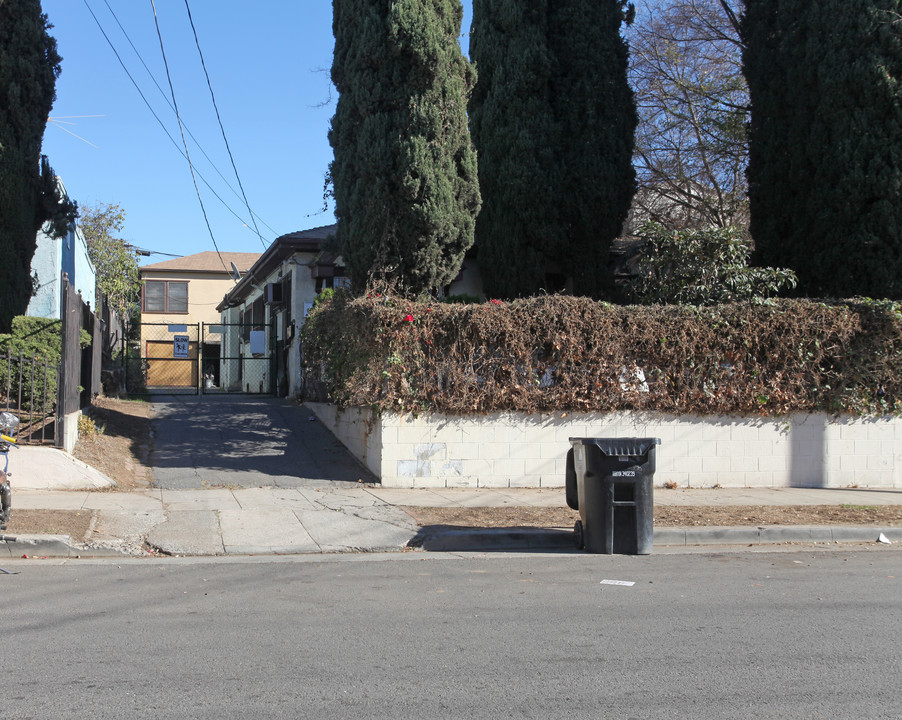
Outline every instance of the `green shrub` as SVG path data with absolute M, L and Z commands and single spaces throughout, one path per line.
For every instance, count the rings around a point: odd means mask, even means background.
M 24 316 L 16 316 L 12 322 L 12 333 L 0 335 L 0 355 L 12 357 L 0 362 L 0 395 L 5 394 L 8 387 L 10 396 L 16 398 L 21 394 L 23 409 L 30 410 L 32 394 L 36 405 L 41 406 L 45 392 L 51 405 L 55 405 L 58 379 L 57 375 L 61 352 L 61 324 L 59 320 Z M 83 331 L 82 342 L 86 336 L 90 345 L 90 336 Z
M 449 304 L 477 304 L 483 302 L 481 298 L 478 296 L 466 293 L 462 293 L 458 294 L 444 296 L 438 299 L 438 302 Z
M 78 419 L 78 434 L 79 438 L 89 438 L 104 433 L 104 427 L 98 427 L 93 419 L 89 416 L 85 414 L 81 414 Z
M 736 227 L 677 230 L 669 230 L 660 225 L 652 223 L 642 228 L 646 241 L 640 253 L 635 276 L 627 287 L 627 294 L 634 302 L 643 303 L 709 305 L 771 297 L 783 290 L 794 288 L 798 280 L 791 270 L 747 266 L 752 250 L 750 241 Z
M 315 296 L 314 299 L 313 307 L 316 308 L 331 301 L 335 293 L 334 288 L 325 288 Z

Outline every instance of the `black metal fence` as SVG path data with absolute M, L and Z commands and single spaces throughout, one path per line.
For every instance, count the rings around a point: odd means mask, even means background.
M 154 323 L 132 323 L 125 329 L 124 358 L 126 391 L 133 395 L 162 393 L 169 394 L 273 394 L 275 380 L 274 357 L 270 334 L 263 325 L 206 323 L 180 324 Z
M 270 394 L 275 393 L 275 354 L 272 345 L 273 329 L 262 324 L 242 323 L 203 324 L 202 328 L 203 366 L 203 393 Z
M 79 411 L 90 404 L 93 398 L 101 389 L 101 373 L 102 323 L 70 283 L 67 274 L 62 273 L 61 322 L 61 355 L 56 413 L 57 417 L 56 444 L 71 451 L 77 438 L 77 420 Z
M 127 325 L 125 359 L 126 389 L 131 394 L 147 394 L 157 392 L 180 394 L 197 394 L 199 386 L 200 333 L 199 324 L 135 323 Z
M 50 341 L 53 347 L 39 352 L 21 351 L 22 337 L 0 348 L 0 409 L 11 412 L 20 418 L 17 440 L 24 444 L 55 444 L 71 451 L 77 436 L 78 411 L 89 405 L 101 389 L 101 368 L 104 344 L 110 343 L 108 335 L 111 324 L 101 320 L 70 283 L 66 273 L 61 273 L 60 321 L 49 319 L 51 336 L 59 335 L 58 353 L 54 342 Z
M 0 351 L 0 410 L 11 412 L 19 418 L 21 424 L 17 432 L 17 440 L 23 444 L 51 444 L 55 442 L 55 412 L 57 400 L 57 383 L 59 368 L 57 364 L 48 362 L 46 358 L 30 357 L 8 351 Z

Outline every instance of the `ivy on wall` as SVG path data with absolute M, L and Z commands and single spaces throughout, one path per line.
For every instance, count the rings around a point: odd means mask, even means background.
M 773 300 L 709 306 L 620 306 L 569 296 L 545 296 L 505 302 L 459 305 L 421 303 L 375 293 L 356 298 L 340 293 L 312 313 L 302 332 L 306 397 L 328 398 L 342 406 L 370 406 L 379 410 L 451 413 L 648 410 L 679 414 L 770 415 L 819 411 L 865 415 L 902 413 L 902 304 L 861 299 L 843 301 Z

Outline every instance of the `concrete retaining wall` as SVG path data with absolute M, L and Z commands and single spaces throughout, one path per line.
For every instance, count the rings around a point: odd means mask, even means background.
M 478 416 L 423 415 L 416 418 L 389 413 L 378 416 L 366 409 L 337 410 L 332 404 L 307 403 L 310 408 L 351 452 L 363 461 L 386 487 L 563 487 L 569 437 L 660 437 L 655 485 L 674 482 L 680 487 L 801 487 L 902 487 L 902 419 L 865 419 L 802 414 L 779 419 L 673 416 L 643 413 L 584 414 L 562 413 L 539 415 L 500 413 Z

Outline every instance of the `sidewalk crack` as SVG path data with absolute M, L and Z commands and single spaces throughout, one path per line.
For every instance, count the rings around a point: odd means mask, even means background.
M 291 512 L 296 518 L 298 522 L 302 528 L 307 534 L 311 540 L 316 546 L 320 552 L 323 552 L 323 546 L 318 542 L 310 531 L 305 525 L 301 517 L 299 516 L 298 511 L 293 509 Z

